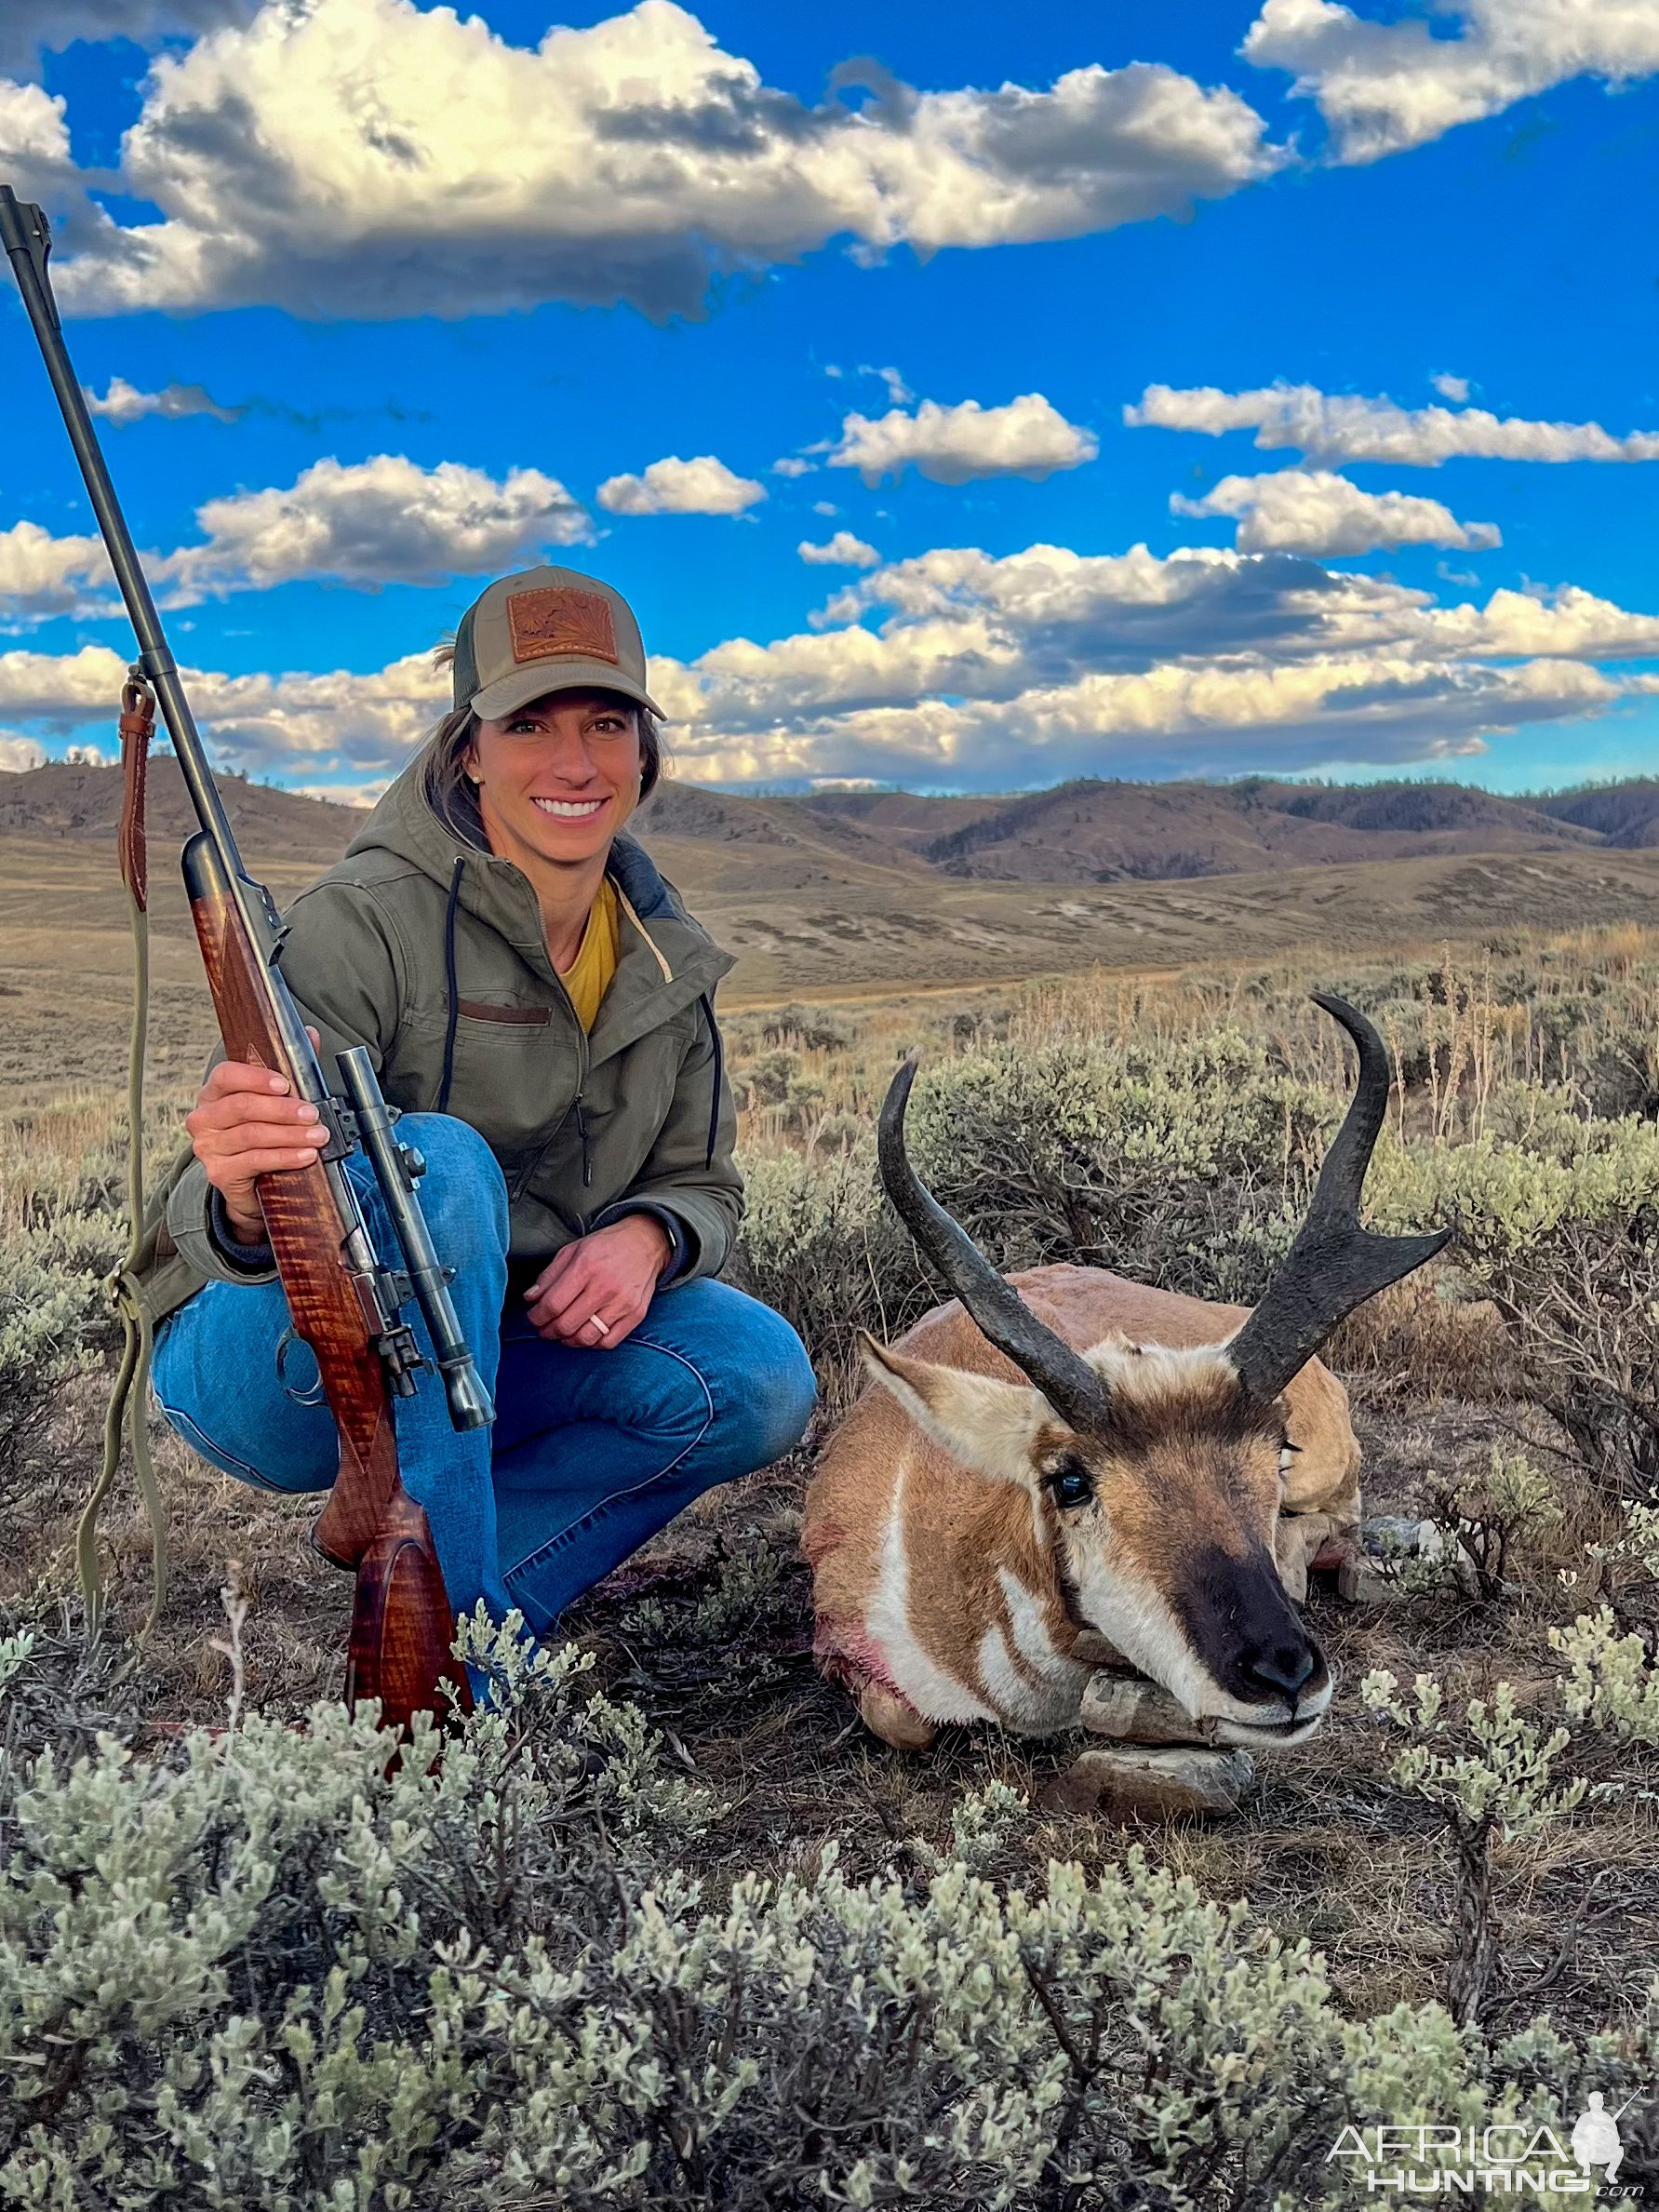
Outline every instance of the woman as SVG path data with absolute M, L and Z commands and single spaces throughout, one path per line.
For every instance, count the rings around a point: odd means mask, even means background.
M 403 1480 L 428 1515 L 449 1598 L 457 1610 L 517 1608 L 542 1632 L 568 1604 L 707 1488 L 772 1461 L 799 1439 L 814 1401 L 810 1365 L 781 1317 L 716 1279 L 731 1250 L 741 1209 L 732 1107 L 711 999 L 729 965 L 622 828 L 658 778 L 662 759 L 638 626 L 622 596 L 591 577 L 546 567 L 495 582 L 463 616 L 453 652 L 454 709 L 378 805 L 343 860 L 291 906 L 281 963 L 331 1078 L 338 1051 L 366 1044 L 407 1141 L 427 1159 L 421 1199 L 468 1340 L 498 1404 L 494 1429 L 457 1435 L 433 1375 L 395 1406 Z M 158 1327 L 154 1387 L 169 1422 L 197 1452 L 234 1477 L 281 1492 L 326 1489 L 337 1471 L 336 1436 L 309 1351 L 291 1337 L 255 1193 L 256 1178 L 311 1162 L 321 1137 L 314 1113 L 265 1068 L 221 1062 L 210 1072 L 186 1124 L 193 1147 L 174 1170 L 145 1289 Z M 391 1237 L 365 1161 L 348 1164 L 385 1250 Z

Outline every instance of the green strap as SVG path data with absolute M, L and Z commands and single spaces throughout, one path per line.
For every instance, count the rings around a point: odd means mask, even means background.
M 166 1516 L 150 1454 L 146 1424 L 154 1330 L 137 1281 L 144 1233 L 143 1109 L 149 985 L 148 915 L 129 883 L 127 892 L 134 957 L 134 1007 L 129 1047 L 128 1096 L 129 1142 L 127 1187 L 129 1232 L 126 1259 L 105 1286 L 122 1319 L 124 1345 L 105 1419 L 102 1466 L 79 1523 L 74 1551 L 90 1631 L 101 1625 L 105 1596 L 99 1566 L 99 1520 L 119 1468 L 124 1426 L 129 1441 L 135 1473 L 150 1523 L 153 1553 L 152 1602 L 140 1639 L 151 1634 L 165 1606 L 167 1589 Z

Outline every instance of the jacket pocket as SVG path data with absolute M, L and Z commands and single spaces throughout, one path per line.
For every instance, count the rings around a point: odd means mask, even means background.
M 457 1012 L 462 1017 L 478 1021 L 513 1025 L 545 1026 L 552 1021 L 549 1008 L 498 1004 L 464 999 L 457 1000 Z

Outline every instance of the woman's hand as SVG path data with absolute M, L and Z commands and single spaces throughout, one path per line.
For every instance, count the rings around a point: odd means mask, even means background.
M 307 1101 L 294 1099 L 288 1078 L 259 1066 L 225 1061 L 212 1067 L 184 1124 L 211 1186 L 221 1194 L 228 1225 L 238 1240 L 256 1245 L 265 1242 L 266 1229 L 254 1187 L 258 1175 L 312 1165 L 323 1142 L 323 1128 L 314 1107 Z M 308 1028 L 314 1046 L 319 1041 L 316 1030 Z
M 644 1316 L 673 1247 L 665 1228 L 651 1215 L 635 1213 L 561 1249 L 525 1294 L 533 1326 L 547 1340 L 585 1347 L 616 1348 Z

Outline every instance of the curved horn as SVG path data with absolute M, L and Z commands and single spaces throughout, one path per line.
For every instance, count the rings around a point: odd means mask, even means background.
M 922 1184 L 909 1162 L 904 1139 L 905 1111 L 917 1064 L 914 1054 L 896 1070 L 884 1102 L 878 1123 L 878 1160 L 882 1184 L 893 1206 L 943 1281 L 991 1343 L 1013 1361 L 1071 1427 L 1082 1429 L 1099 1428 L 1106 1416 L 1108 1393 L 1104 1380 L 1080 1354 L 1042 1323 Z
M 1259 1399 L 1272 1401 L 1316 1353 L 1345 1316 L 1364 1301 L 1424 1264 L 1447 1245 L 1452 1231 L 1395 1238 L 1379 1235 L 1361 1227 L 1358 1213 L 1362 1186 L 1386 1109 L 1392 1077 L 1387 1050 L 1374 1026 L 1362 1012 L 1334 995 L 1316 993 L 1313 1000 L 1343 1026 L 1358 1048 L 1359 1066 L 1356 1090 L 1345 1119 L 1327 1152 L 1304 1223 L 1261 1301 L 1225 1348 L 1245 1386 Z

